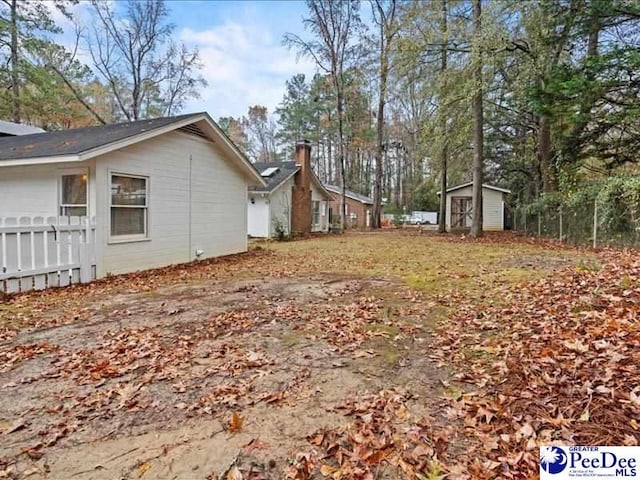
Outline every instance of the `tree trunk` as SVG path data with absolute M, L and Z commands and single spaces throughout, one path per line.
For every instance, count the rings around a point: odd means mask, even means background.
M 12 114 L 12 121 L 15 123 L 21 123 L 20 89 L 19 78 L 19 63 L 18 40 L 18 11 L 17 0 L 11 0 L 11 10 L 10 14 L 11 18 L 11 51 L 10 55 L 11 73 Z
M 375 228 L 380 228 L 382 196 L 382 178 L 384 139 L 384 112 L 388 71 L 388 59 L 384 49 L 381 53 L 380 84 L 377 114 L 377 146 L 375 160 L 375 176 L 373 196 L 374 202 L 371 227 Z M 381 21 L 381 43 L 384 43 L 382 37 L 384 28 Z
M 340 174 L 340 185 L 341 189 L 340 206 L 340 228 L 343 233 L 346 225 L 345 217 L 346 215 L 346 192 L 345 169 L 344 143 L 343 138 L 343 104 L 342 91 L 341 87 L 338 83 L 338 79 L 336 77 L 337 104 L 338 126 L 338 155 Z
M 482 61 L 479 46 L 476 50 L 477 58 L 471 60 L 476 62 L 473 73 L 475 91 L 473 99 L 474 133 L 473 183 L 472 194 L 472 210 L 473 214 L 471 230 L 470 234 L 473 238 L 482 236 L 483 230 L 482 203 L 483 165 L 484 164 L 483 151 L 484 142 L 483 129 L 483 103 L 482 80 Z M 474 10 L 473 14 L 474 26 L 474 33 L 477 42 L 481 34 L 481 0 L 474 0 Z
M 538 151 L 537 154 L 542 182 L 542 188 L 543 192 L 552 192 L 556 190 L 554 177 L 551 164 L 552 160 L 552 154 L 551 133 L 550 120 L 548 116 L 542 115 L 539 120 L 537 146 Z
M 442 0 L 441 5 L 442 10 L 441 25 L 441 31 L 443 38 L 441 56 L 441 72 L 442 76 L 441 81 L 440 106 L 440 126 L 442 138 L 442 145 L 440 154 L 441 160 L 441 180 L 440 188 L 441 192 L 440 199 L 439 218 L 438 233 L 445 233 L 446 229 L 446 201 L 447 179 L 447 153 L 447 119 L 444 110 L 445 98 L 445 84 L 446 78 L 448 46 L 447 43 L 447 0 Z

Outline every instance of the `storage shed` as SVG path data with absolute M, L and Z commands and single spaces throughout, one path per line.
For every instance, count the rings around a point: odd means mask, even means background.
M 463 231 L 471 228 L 473 214 L 472 209 L 472 182 L 470 182 L 447 189 L 446 194 L 446 231 Z M 505 205 L 506 195 L 511 193 L 510 190 L 483 183 L 482 194 L 483 216 L 483 230 L 488 231 L 502 231 L 505 227 Z M 438 196 L 442 193 L 438 191 Z

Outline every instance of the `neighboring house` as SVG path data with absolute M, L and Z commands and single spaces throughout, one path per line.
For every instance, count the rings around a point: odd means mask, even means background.
M 128 272 L 247 251 L 247 191 L 249 186 L 262 186 L 266 183 L 249 161 L 205 112 L 172 117 L 61 131 L 0 138 L 0 231 L 4 232 L 0 239 L 0 284 L 14 273 L 31 269 L 42 272 L 56 262 L 74 265 L 76 243 L 71 242 L 72 232 L 66 237 L 64 224 L 77 223 L 77 217 L 91 217 L 92 228 L 91 243 L 94 277 Z M 12 231 L 16 231 L 17 243 L 4 238 Z M 55 240 L 57 247 L 50 248 L 46 244 Z M 38 251 L 44 241 L 44 253 Z M 30 250 L 31 260 L 24 257 Z
M 45 132 L 43 129 L 23 124 L 18 124 L 10 122 L 0 120 L 0 137 L 14 136 L 25 135 L 36 133 L 40 133 Z
M 446 194 L 446 222 L 446 231 L 467 230 L 471 228 L 472 220 L 472 183 L 470 182 L 447 189 Z M 504 230 L 505 224 L 505 199 L 506 195 L 511 193 L 509 190 L 490 185 L 483 184 L 482 192 L 483 218 L 483 230 L 490 231 L 499 231 Z M 438 196 L 442 193 L 438 191 Z
M 296 161 L 264 163 L 254 164 L 267 184 L 263 187 L 254 187 L 249 190 L 248 217 L 248 234 L 252 237 L 270 238 L 278 235 L 279 230 L 285 235 L 292 234 L 305 234 L 313 232 L 327 232 L 329 228 L 329 217 L 328 204 L 332 197 L 313 172 L 311 166 L 311 148 L 309 142 L 301 141 L 296 146 Z
M 371 225 L 371 221 L 373 209 L 373 199 L 369 197 L 347 190 L 346 191 L 345 207 L 346 213 L 346 223 L 347 227 L 354 228 L 364 227 L 369 228 Z M 332 185 L 324 185 L 333 195 L 333 200 L 331 203 L 331 210 L 333 215 L 340 216 L 340 200 L 342 193 L 341 187 Z

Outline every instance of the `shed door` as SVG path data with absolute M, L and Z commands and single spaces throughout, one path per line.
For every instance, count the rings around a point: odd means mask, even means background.
M 451 229 L 462 228 L 470 228 L 472 223 L 472 197 L 451 197 Z

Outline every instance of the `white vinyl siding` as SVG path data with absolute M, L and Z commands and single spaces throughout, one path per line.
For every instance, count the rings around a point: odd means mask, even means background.
M 127 272 L 185 262 L 195 259 L 195 250 L 203 250 L 203 258 L 247 251 L 247 184 L 245 178 L 220 152 L 213 143 L 187 134 L 171 132 L 166 134 L 99 157 L 96 162 L 96 182 L 99 186 L 97 216 L 99 241 L 102 251 L 97 264 L 98 276 Z M 110 172 L 124 172 L 149 179 L 149 192 L 148 239 L 142 242 L 126 243 L 108 243 Z
M 178 132 L 170 132 L 83 162 L 9 167 L 0 167 L 0 217 L 58 217 L 60 210 L 60 175 L 81 171 L 88 172 L 88 203 L 89 215 L 96 218 L 95 252 L 97 277 L 146 269 L 194 260 L 196 250 L 203 250 L 201 259 L 247 251 L 247 175 L 216 144 L 195 136 Z M 147 236 L 136 242 L 124 242 L 110 241 L 111 173 L 147 178 Z
M 483 229 L 488 231 L 497 230 L 503 230 L 503 210 L 502 205 L 504 193 L 485 188 L 483 191 Z
M 293 177 L 279 186 L 269 197 L 270 215 L 270 224 L 269 237 L 277 236 L 276 227 L 280 223 L 284 229 L 286 234 L 290 234 L 291 220 L 292 198 L 292 192 L 294 181 Z
M 60 213 L 60 181 L 61 175 L 82 172 L 88 173 L 89 177 L 88 194 L 88 206 L 90 216 L 95 215 L 95 194 L 96 190 L 94 160 L 82 163 L 76 162 L 65 164 L 50 164 L 8 167 L 0 167 L 0 217 L 57 217 Z

